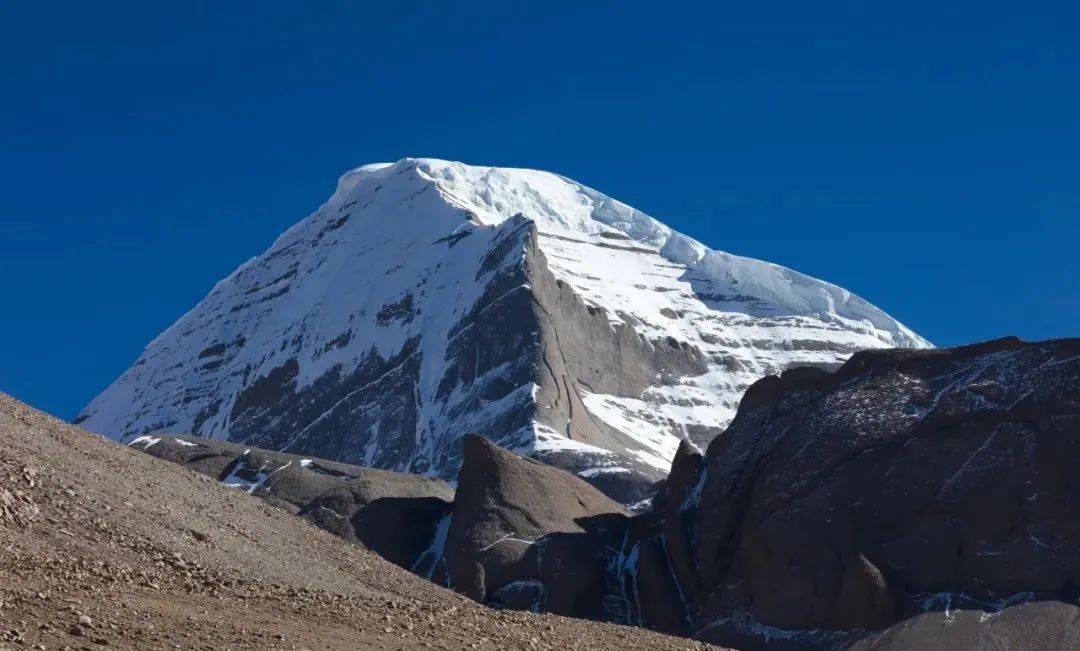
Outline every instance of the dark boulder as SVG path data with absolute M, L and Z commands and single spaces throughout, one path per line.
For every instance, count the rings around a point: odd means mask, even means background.
M 325 529 L 363 545 L 402 567 L 412 569 L 422 553 L 429 547 L 438 523 L 450 510 L 453 490 L 447 483 L 435 478 L 369 469 L 364 469 L 363 473 L 320 494 L 305 507 L 303 515 Z
M 384 471 L 193 437 L 147 436 L 135 440 L 130 445 L 165 460 L 180 464 L 312 521 L 316 525 L 337 535 L 363 545 L 409 570 L 429 546 L 438 523 L 449 510 L 454 491 L 447 483 L 435 478 Z
M 676 544 L 673 559 L 692 557 L 696 570 L 695 620 L 707 624 L 741 611 L 761 625 L 789 629 L 873 630 L 922 611 L 929 594 L 953 592 L 989 602 L 1026 592 L 1039 599 L 1067 598 L 1080 579 L 1080 339 L 1029 344 L 1009 339 L 947 350 L 860 352 L 834 373 L 801 368 L 759 381 L 747 391 L 733 424 L 707 451 L 689 553 Z M 679 518 L 668 504 L 668 528 Z
M 1001 651 L 1055 651 L 1080 648 L 1080 609 L 1075 605 L 1054 601 L 1020 604 L 993 613 L 977 609 L 928 612 L 898 623 L 884 631 L 862 639 L 851 647 L 852 651 L 905 651 L 917 649 L 939 649 Z
M 499 448 L 486 439 L 472 435 L 464 440 L 463 458 L 445 550 L 445 566 L 448 583 L 477 600 L 486 601 L 488 596 L 507 605 L 540 604 L 544 611 L 580 615 L 599 614 L 606 578 L 605 558 L 624 530 L 629 512 L 595 488 L 569 473 Z

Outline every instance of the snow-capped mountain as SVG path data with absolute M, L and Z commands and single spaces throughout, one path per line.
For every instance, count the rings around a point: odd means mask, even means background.
M 471 166 L 433 159 L 405 159 L 392 164 L 369 164 L 344 174 L 329 201 L 219 283 L 202 302 L 149 344 L 134 365 L 86 407 L 76 422 L 122 441 L 151 432 L 190 433 L 361 465 L 453 478 L 460 462 L 460 440 L 466 433 L 478 433 L 506 447 L 573 471 L 619 499 L 630 502 L 666 473 L 681 439 L 705 443 L 729 424 L 744 389 L 761 376 L 795 365 L 837 366 L 858 348 L 929 347 L 929 343 L 866 301 L 836 286 L 776 265 L 715 251 L 616 200 L 566 178 L 542 171 Z

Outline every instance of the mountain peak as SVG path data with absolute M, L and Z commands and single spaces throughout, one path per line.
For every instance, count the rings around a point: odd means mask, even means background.
M 410 158 L 366 165 L 344 173 L 333 196 L 314 213 L 282 234 L 266 252 L 244 264 L 150 345 L 128 371 L 89 405 L 80 418 L 88 428 L 123 439 L 156 431 L 198 434 L 359 464 L 454 477 L 465 433 L 478 432 L 504 446 L 555 463 L 628 501 L 665 473 L 681 440 L 708 441 L 729 423 L 742 391 L 756 379 L 800 364 L 835 368 L 857 349 L 926 346 L 930 344 L 874 306 L 841 288 L 770 263 L 716 251 L 603 193 L 556 174 L 536 170 L 475 166 L 429 158 Z
M 669 262 L 690 267 L 714 280 L 722 280 L 738 287 L 738 292 L 781 305 L 796 312 L 870 323 L 874 328 L 891 334 L 892 345 L 926 347 L 929 343 L 865 300 L 840 287 L 775 264 L 715 250 L 672 229 L 647 214 L 587 186 L 557 174 L 532 169 L 479 166 L 432 158 L 405 158 L 393 163 L 375 163 L 359 167 L 343 175 L 336 198 L 346 202 L 351 193 L 381 186 L 384 181 L 411 171 L 415 181 L 432 183 L 446 203 L 461 210 L 479 223 L 493 225 L 519 213 L 534 221 L 541 232 L 556 234 L 564 231 L 588 236 L 621 236 L 655 250 Z M 370 179 L 373 185 L 358 187 L 363 179 Z

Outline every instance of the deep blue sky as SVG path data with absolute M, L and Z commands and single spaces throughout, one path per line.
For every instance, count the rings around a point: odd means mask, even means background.
M 132 362 L 147 342 L 205 295 L 213 284 L 323 202 L 346 167 L 412 155 L 555 170 L 630 203 L 713 247 L 777 262 L 853 289 L 941 346 L 1013 334 L 1033 339 L 1080 335 L 1080 11 L 1075 3 L 761 3 L 503 2 L 2 3 L 0 11 L 0 269 L 5 282 L 0 314 L 0 390 L 68 418 Z

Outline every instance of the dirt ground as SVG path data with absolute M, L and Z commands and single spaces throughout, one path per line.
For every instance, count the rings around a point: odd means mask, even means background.
M 0 394 L 0 649 L 97 649 L 101 647 L 187 649 L 576 649 L 706 649 L 707 645 L 632 628 L 545 615 L 491 610 L 423 580 L 364 550 L 237 490 L 85 432 Z

